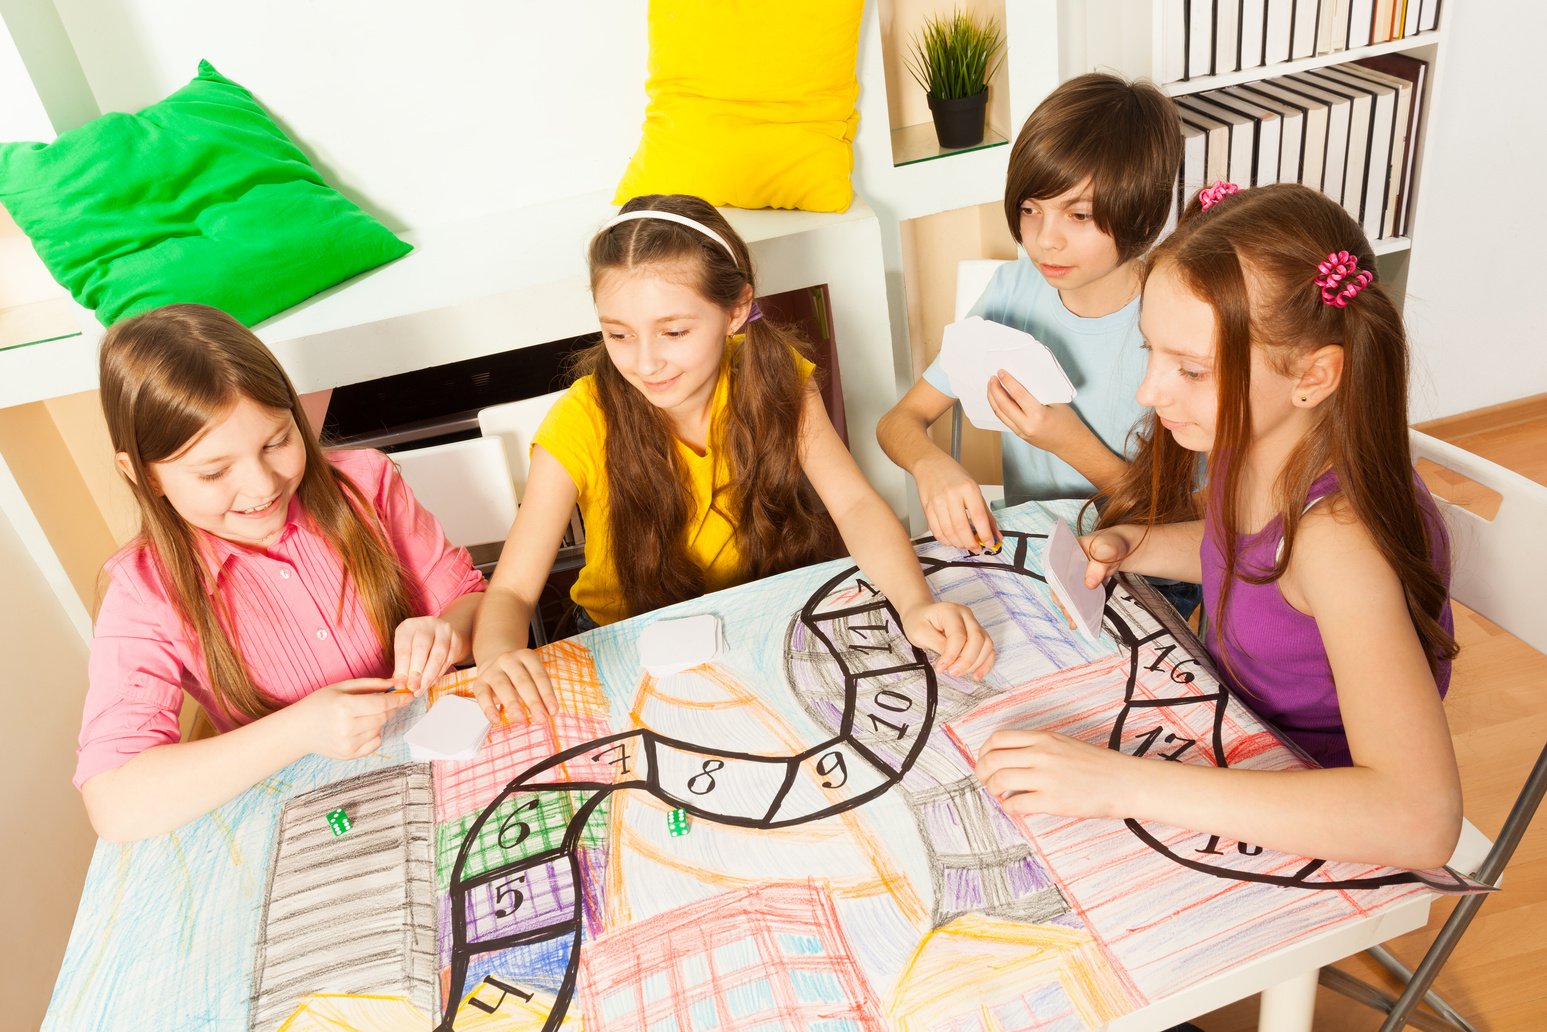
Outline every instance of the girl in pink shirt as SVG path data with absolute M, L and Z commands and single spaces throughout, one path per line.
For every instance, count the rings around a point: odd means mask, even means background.
M 1146 271 L 1140 320 L 1150 363 L 1137 399 L 1155 414 L 1135 461 L 1086 544 L 1092 585 L 1116 569 L 1203 583 L 1208 625 L 1204 644 L 1238 695 L 1322 764 L 1321 769 L 1269 772 L 1150 761 L 1037 730 L 997 731 L 979 758 L 978 773 L 1009 810 L 1075 816 L 1140 817 L 1307 856 L 1426 869 L 1447 862 L 1461 829 L 1461 787 L 1441 699 L 1455 651 L 1448 600 L 1449 545 L 1439 514 L 1414 471 L 1407 430 L 1408 349 L 1401 317 L 1376 277 L 1374 254 L 1356 219 L 1322 193 L 1290 183 L 1243 191 L 1218 183 L 1191 204 L 1176 232 L 1153 252 Z M 1196 497 L 1193 478 L 1200 454 L 1207 456 L 1208 483 Z
M 121 323 L 108 333 L 100 352 L 100 394 L 117 462 L 139 505 L 142 534 L 106 563 L 108 582 L 97 618 L 75 779 L 95 829 L 106 840 L 128 840 L 164 832 L 213 809 L 309 752 L 349 760 L 379 749 L 386 719 L 468 653 L 473 619 L 485 585 L 463 549 L 451 547 L 434 517 L 418 506 L 390 460 L 376 451 L 322 453 L 288 377 L 262 342 L 228 315 L 200 305 L 172 305 Z M 222 735 L 181 743 L 179 717 L 184 690 L 198 700 Z

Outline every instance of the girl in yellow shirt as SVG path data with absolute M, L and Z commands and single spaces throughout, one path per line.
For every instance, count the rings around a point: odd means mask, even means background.
M 591 622 L 603 624 L 833 556 L 834 530 L 859 566 L 896 607 L 909 641 L 937 652 L 942 669 L 981 677 L 992 667 L 994 646 L 969 609 L 934 600 L 902 525 L 864 477 L 832 427 L 798 340 L 759 317 L 749 249 L 714 207 L 694 196 L 652 195 L 633 199 L 592 239 L 589 256 L 591 286 L 604 339 L 580 357 L 581 376 L 554 407 L 534 438 L 526 492 L 486 596 L 473 642 L 481 673 L 474 691 L 493 722 L 500 711 L 542 718 L 557 706 L 542 664 L 527 647 L 527 626 L 577 502 L 586 524 L 586 562 L 571 596 Z

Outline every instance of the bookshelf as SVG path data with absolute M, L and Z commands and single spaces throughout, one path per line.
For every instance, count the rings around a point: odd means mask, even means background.
M 1343 189 L 1365 192 L 1344 197 L 1331 182 L 1309 182 L 1303 159 L 1296 181 L 1307 182 L 1342 200 L 1356 218 L 1367 215 L 1366 232 L 1381 263 L 1382 278 L 1397 287 L 1405 285 L 1407 254 L 1412 246 L 1411 216 L 1420 187 L 1424 144 L 1431 131 L 1430 114 L 1445 33 L 1441 5 L 1433 0 L 1327 0 L 1310 6 L 1297 0 L 1247 0 L 1232 10 L 1232 24 L 1220 23 L 1211 0 L 1060 0 L 1060 66 L 1065 76 L 1088 70 L 1108 70 L 1133 78 L 1149 78 L 1185 107 L 1182 115 L 1222 102 L 1239 110 L 1240 88 L 1259 101 L 1264 83 L 1273 88 L 1343 91 L 1342 70 L 1369 60 L 1397 56 L 1423 62 L 1427 71 L 1410 91 L 1406 102 L 1417 107 L 1409 140 L 1403 126 L 1380 122 L 1378 106 L 1368 115 L 1374 128 L 1395 130 L 1386 155 L 1402 164 L 1390 173 L 1389 187 L 1369 168 L 1358 182 L 1346 180 Z M 1196 9 L 1206 12 L 1201 39 L 1189 34 L 1188 18 Z M 1195 175 L 1190 183 L 1184 168 L 1184 195 L 1217 177 Z M 1281 181 L 1285 176 L 1251 180 L 1232 171 L 1223 177 L 1237 183 Z M 1216 32 L 1222 27 L 1237 34 L 1221 41 Z M 1255 44 L 1247 43 L 1247 32 L 1263 34 Z M 1305 9 L 1313 12 L 1311 21 L 1297 21 Z M 1355 158 L 1351 137 L 1345 157 Z M 1284 59 L 1269 60 L 1276 48 Z M 1365 150 L 1365 162 L 1376 159 Z

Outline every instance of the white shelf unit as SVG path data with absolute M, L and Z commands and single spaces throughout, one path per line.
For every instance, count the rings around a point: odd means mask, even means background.
M 1409 155 L 1413 165 L 1410 193 L 1404 200 L 1411 214 L 1420 191 L 1425 142 L 1432 137 L 1433 96 L 1439 76 L 1439 55 L 1444 41 L 1446 5 L 1441 3 L 1437 27 L 1407 37 L 1227 72 L 1170 81 L 1160 72 L 1166 65 L 1166 8 L 1181 0 L 1059 0 L 1062 29 L 1060 36 L 1060 61 L 1064 78 L 1094 69 L 1157 82 L 1169 96 L 1183 97 L 1389 54 L 1407 54 L 1430 65 L 1423 84 L 1422 115 Z M 1372 249 L 1382 261 L 1382 278 L 1395 287 L 1399 303 L 1404 292 L 1407 254 L 1412 246 L 1413 231 L 1422 227 L 1411 227 L 1407 235 L 1372 240 Z

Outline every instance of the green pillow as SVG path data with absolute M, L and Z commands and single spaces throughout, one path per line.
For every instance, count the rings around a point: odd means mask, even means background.
M 0 201 L 33 243 L 52 276 L 105 325 L 168 303 L 197 302 L 220 308 L 250 326 L 330 286 L 407 253 L 412 247 L 331 187 L 244 88 L 221 76 L 208 62 L 201 62 L 197 78 L 165 99 L 134 114 L 111 113 L 61 135 L 52 143 L 0 143 Z

